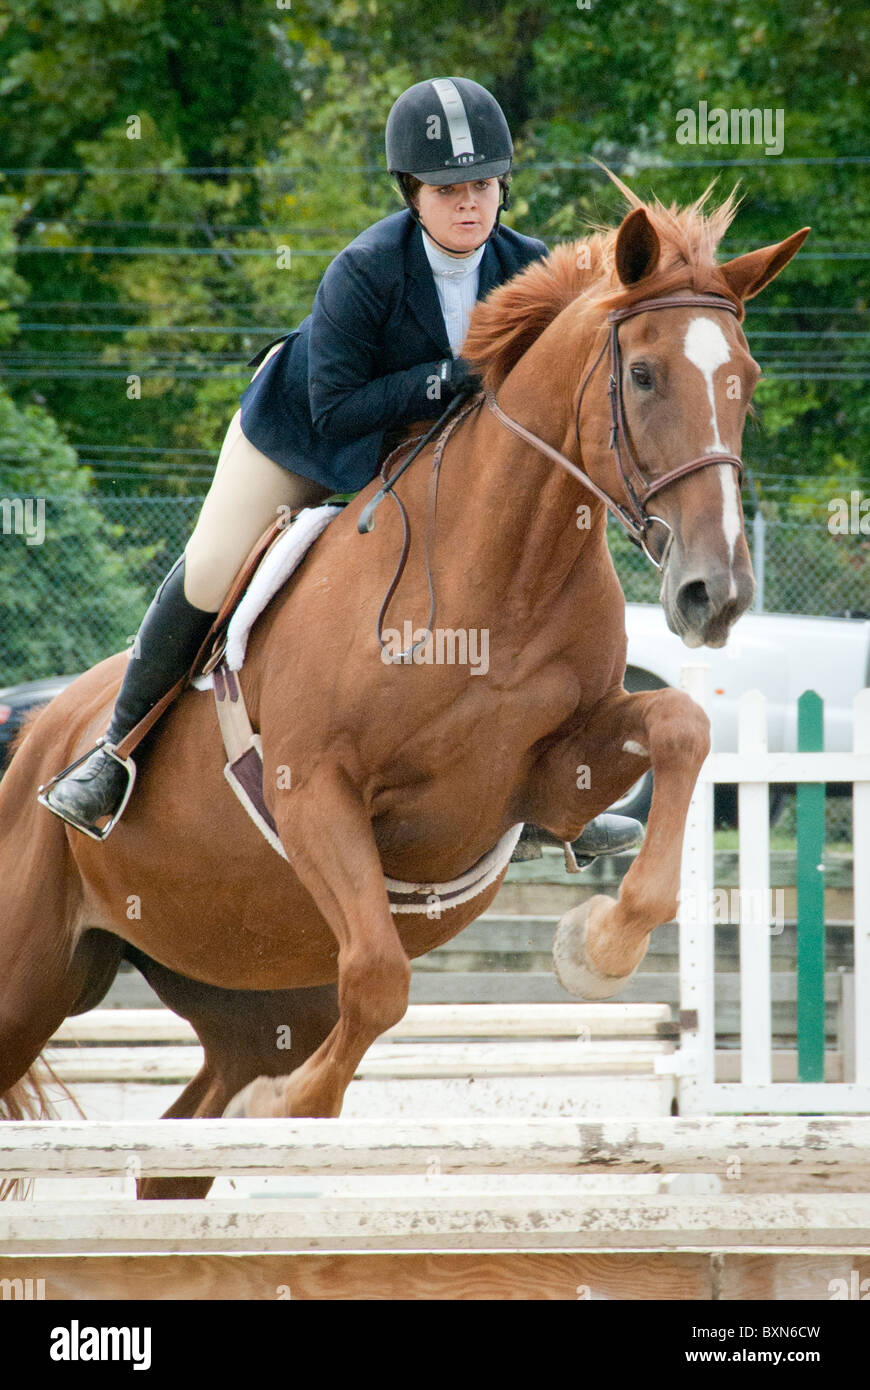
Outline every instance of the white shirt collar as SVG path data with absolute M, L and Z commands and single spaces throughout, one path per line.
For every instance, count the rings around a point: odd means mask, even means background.
M 427 257 L 434 274 L 453 279 L 462 279 L 477 269 L 486 249 L 486 242 L 481 246 L 468 258 L 458 259 L 448 254 L 432 242 L 421 227 L 423 243 Z

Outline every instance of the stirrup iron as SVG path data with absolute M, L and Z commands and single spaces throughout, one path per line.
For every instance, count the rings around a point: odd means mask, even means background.
M 44 784 L 40 785 L 38 789 L 37 801 L 48 809 L 54 815 L 95 840 L 104 841 L 120 819 L 130 798 L 136 778 L 136 766 L 131 757 L 123 758 L 118 755 L 113 746 L 103 734 L 93 746 Z M 65 778 L 69 773 L 86 761 L 92 754 L 101 750 L 122 766 L 128 774 L 128 783 L 118 808 L 111 817 L 106 826 L 101 829 L 83 822 L 68 812 L 62 811 L 48 801 L 47 794 L 54 785 Z

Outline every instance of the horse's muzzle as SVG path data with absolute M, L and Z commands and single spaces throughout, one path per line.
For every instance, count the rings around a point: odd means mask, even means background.
M 749 608 L 754 592 L 754 581 L 750 570 L 741 567 L 733 570 L 723 568 L 714 570 L 706 574 L 684 579 L 677 586 L 671 602 L 665 601 L 665 610 L 669 627 L 682 638 L 686 646 L 694 648 L 704 645 L 714 648 L 724 647 L 733 623 Z

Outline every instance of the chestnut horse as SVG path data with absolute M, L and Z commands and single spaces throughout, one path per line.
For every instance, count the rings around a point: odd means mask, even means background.
M 223 779 L 224 756 L 211 694 L 188 688 L 155 728 L 125 817 L 103 844 L 72 830 L 36 802 L 37 787 L 102 734 L 128 657 L 117 653 L 80 677 L 30 723 L 0 787 L 0 1087 L 7 1117 L 24 1115 L 40 1050 L 65 1017 L 98 1004 L 124 957 L 134 961 L 169 1008 L 191 1021 L 204 1047 L 204 1064 L 168 1116 L 335 1116 L 366 1049 L 407 1011 L 411 960 L 453 937 L 491 904 L 502 877 L 471 901 L 433 913 L 392 914 L 384 877 L 433 885 L 459 878 L 520 821 L 570 841 L 651 766 L 655 787 L 645 841 L 616 898 L 597 896 L 561 920 L 555 951 L 560 979 L 587 997 L 610 997 L 638 965 L 653 929 L 676 913 L 684 821 L 697 774 L 709 747 L 707 716 L 681 691 L 625 692 L 624 599 L 606 546 L 606 505 L 620 507 L 630 529 L 652 484 L 657 518 L 639 532 L 662 571 L 661 599 L 670 626 L 689 646 L 722 644 L 754 593 L 739 494 L 739 446 L 757 371 L 741 329 L 744 303 L 788 264 L 807 232 L 717 266 L 714 249 L 734 215 L 733 196 L 713 210 L 645 205 L 620 184 L 633 209 L 619 227 L 558 248 L 478 305 L 464 350 L 488 389 L 452 434 L 441 461 L 437 527 L 429 549 L 439 623 L 451 631 L 488 633 L 488 671 L 453 662 L 386 662 L 375 634 L 403 535 L 397 506 L 382 507 L 373 534 L 359 535 L 357 520 L 379 486 L 374 481 L 334 519 L 253 631 L 241 679 L 251 718 L 262 735 L 265 796 L 288 860 L 281 859 L 253 825 Z M 412 527 L 408 564 L 384 618 L 392 629 L 425 623 L 429 602 L 425 548 L 431 445 L 395 485 Z M 140 1196 L 204 1196 L 211 1178 L 142 1180 Z M 606 350 L 620 376 L 609 402 Z M 617 341 L 607 314 L 622 308 Z

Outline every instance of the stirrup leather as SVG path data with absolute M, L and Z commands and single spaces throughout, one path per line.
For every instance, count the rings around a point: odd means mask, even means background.
M 129 756 L 125 758 L 118 755 L 114 747 L 104 735 L 99 738 L 97 743 L 44 784 L 40 785 L 38 789 L 37 801 L 58 817 L 95 840 L 102 841 L 106 839 L 123 814 L 132 792 L 136 776 L 136 765 Z M 103 829 L 90 825 L 71 814 L 54 806 L 49 802 L 47 794 L 55 784 L 62 780 L 72 771 L 86 761 L 91 755 L 101 750 L 124 768 L 128 775 L 128 783 L 119 806 Z

